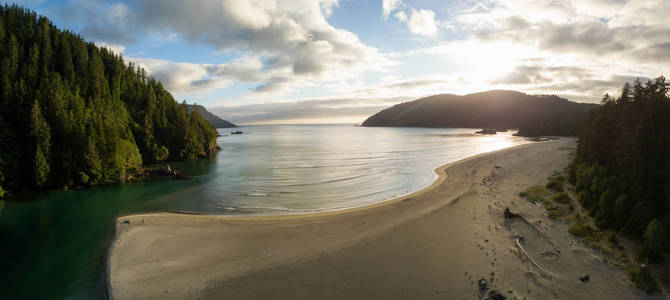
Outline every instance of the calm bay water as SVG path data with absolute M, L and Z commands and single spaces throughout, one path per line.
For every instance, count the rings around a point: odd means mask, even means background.
M 370 128 L 346 125 L 295 125 L 291 126 L 263 126 L 241 127 L 243 135 L 226 135 L 231 130 L 219 130 L 224 136 L 217 140 L 223 150 L 212 158 L 187 162 L 169 163 L 172 167 L 186 172 L 190 177 L 184 180 L 159 178 L 142 182 L 83 190 L 49 192 L 29 202 L 0 202 L 0 299 L 93 299 L 106 297 L 105 267 L 106 253 L 114 233 L 114 220 L 120 215 L 142 212 L 185 210 L 214 214 L 263 214 L 294 213 L 353 207 L 386 200 L 415 191 L 433 182 L 437 176 L 431 171 L 438 166 L 474 155 L 525 143 L 524 139 L 507 133 L 490 136 L 474 135 L 472 129 Z

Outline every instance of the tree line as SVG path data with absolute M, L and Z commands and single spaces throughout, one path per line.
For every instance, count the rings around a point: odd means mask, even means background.
M 213 126 L 202 118 L 197 110 L 189 111 L 184 103 L 178 104 L 160 82 L 148 76 L 145 70 L 125 61 L 122 56 L 84 40 L 78 34 L 57 29 L 48 19 L 20 6 L 0 6 L 0 198 L 6 189 L 13 190 L 71 186 L 89 186 L 126 181 L 143 173 L 143 164 L 167 160 L 182 160 L 205 156 L 217 150 L 216 139 L 217 133 Z
M 602 100 L 602 105 L 591 111 L 587 121 L 581 131 L 576 155 L 571 167 L 571 178 L 579 195 L 579 200 L 595 219 L 597 226 L 618 231 L 641 242 L 643 246 L 639 257 L 652 261 L 660 259 L 665 251 L 670 250 L 669 240 L 670 226 L 670 156 L 667 151 L 670 147 L 670 99 L 668 95 L 668 84 L 663 76 L 652 81 L 642 82 L 638 80 L 632 85 L 626 82 L 619 97 L 612 97 L 606 94 Z

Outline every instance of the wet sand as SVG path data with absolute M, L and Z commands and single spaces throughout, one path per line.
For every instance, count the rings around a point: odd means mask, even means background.
M 404 298 L 471 299 L 481 297 L 476 280 L 486 277 L 490 286 L 511 299 L 639 299 L 647 296 L 630 287 L 624 272 L 605 263 L 600 255 L 567 233 L 567 225 L 547 218 L 544 210 L 520 198 L 517 193 L 530 186 L 544 184 L 553 172 L 562 170 L 568 163 L 570 149 L 575 147 L 576 139 L 562 139 L 529 144 L 480 155 L 438 168 L 439 179 L 430 186 L 413 194 L 378 204 L 345 210 L 299 215 L 236 217 L 190 215 L 166 213 L 127 216 L 117 219 L 117 233 L 109 259 L 110 294 L 116 299 L 172 299 L 195 298 L 218 299 L 262 298 L 319 299 Z M 503 218 L 504 207 L 521 214 L 527 221 Z M 521 245 L 534 262 L 529 260 L 516 242 L 520 236 L 524 237 Z M 585 284 L 577 279 L 588 274 L 591 279 Z

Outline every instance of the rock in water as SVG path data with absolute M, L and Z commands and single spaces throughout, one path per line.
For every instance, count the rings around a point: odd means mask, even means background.
M 480 130 L 475 132 L 476 134 L 489 135 L 495 135 L 497 131 L 495 130 L 497 129 L 482 129 Z

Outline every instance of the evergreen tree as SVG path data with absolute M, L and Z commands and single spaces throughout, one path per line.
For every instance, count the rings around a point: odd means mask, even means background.
M 670 230 L 670 221 L 659 220 L 670 220 L 670 157 L 666 154 L 670 146 L 670 98 L 668 94 L 668 86 L 663 76 L 643 84 L 639 79 L 631 85 L 626 82 L 619 98 L 615 99 L 605 96 L 600 107 L 592 111 L 579 137 L 578 149 L 571 169 L 571 179 L 580 195 L 579 199 L 596 219 L 596 224 L 600 227 L 616 229 L 643 243 L 644 247 L 643 255 L 651 259 L 656 259 L 669 249 L 667 234 Z
M 0 95 L 0 172 L 0 185 L 6 190 L 84 185 L 91 186 L 129 180 L 143 173 L 142 163 L 165 160 L 190 159 L 208 155 L 216 151 L 216 130 L 199 116 L 184 109 L 159 82 L 147 76 L 146 71 L 134 65 L 125 63 L 121 57 L 104 48 L 99 48 L 71 32 L 59 30 L 47 19 L 15 5 L 0 6 Z
M 40 106 L 38 101 L 35 101 L 31 112 L 30 131 L 30 135 L 34 140 L 34 166 L 33 173 L 34 183 L 37 187 L 41 188 L 45 186 L 49 178 L 49 173 L 50 169 L 49 162 L 49 152 L 51 136 L 49 127 L 45 119 L 43 118 Z
M 668 231 L 664 228 L 663 224 L 656 219 L 650 222 L 646 229 L 644 233 L 645 241 L 644 249 L 647 251 L 646 255 L 653 261 L 659 259 L 663 252 L 667 251 L 668 243 Z

